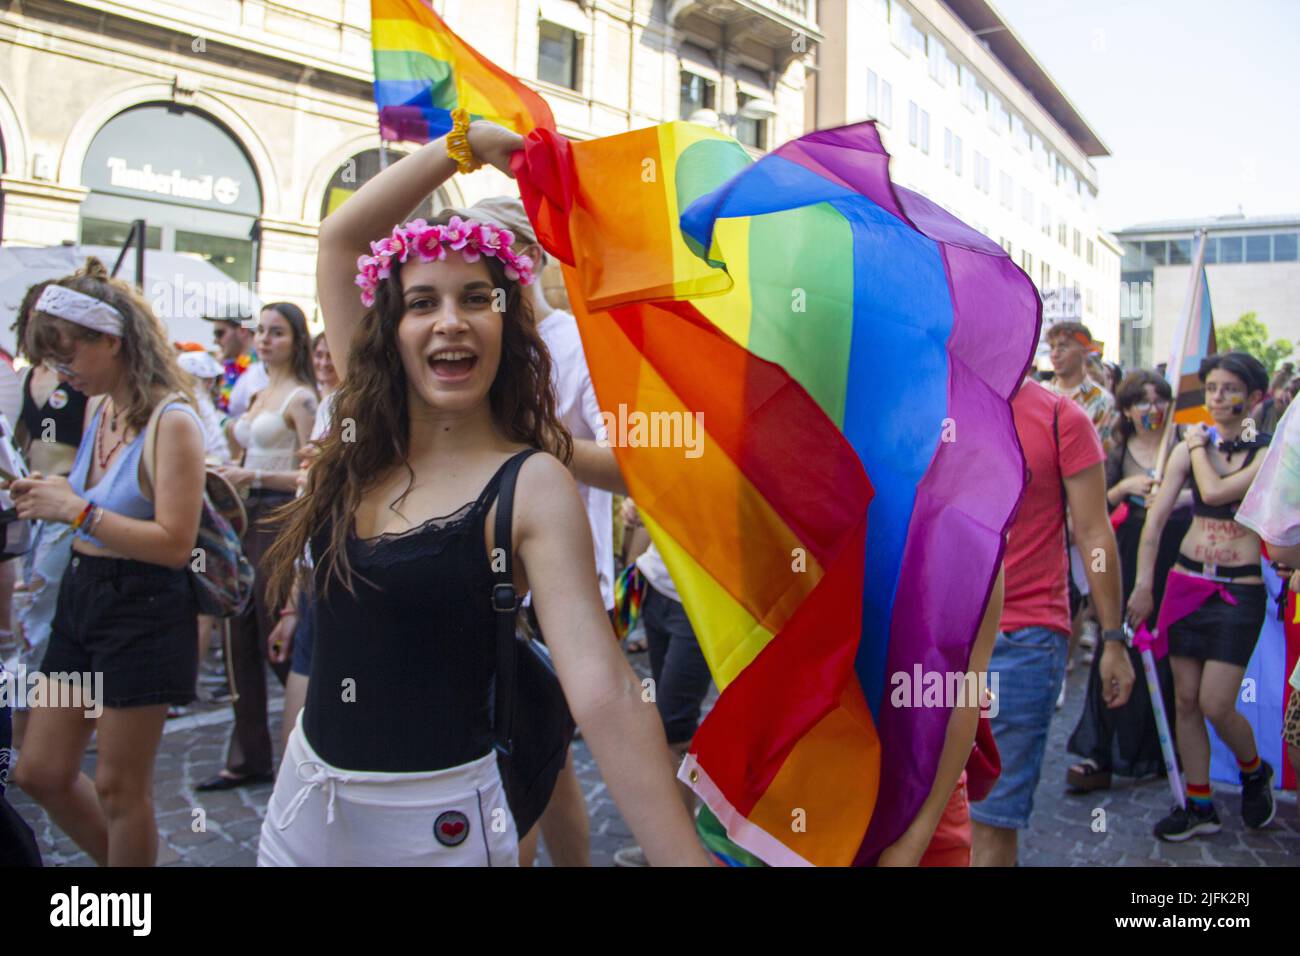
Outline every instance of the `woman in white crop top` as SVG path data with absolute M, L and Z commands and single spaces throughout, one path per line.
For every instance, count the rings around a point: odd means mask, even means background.
M 245 497 L 250 527 L 243 540 L 245 554 L 256 570 L 254 599 L 244 613 L 231 621 L 230 669 L 237 695 L 232 703 L 235 718 L 224 771 L 197 787 L 200 791 L 223 790 L 271 779 L 273 769 L 271 739 L 267 724 L 267 693 L 264 666 L 267 656 L 267 639 L 279 619 L 276 609 L 267 605 L 261 563 L 262 554 L 277 535 L 277 527 L 270 519 L 275 510 L 292 499 L 297 485 L 299 449 L 308 443 L 317 407 L 314 371 L 310 353 L 310 337 L 303 312 L 290 302 L 273 303 L 262 309 L 254 344 L 268 377 L 268 386 L 257 394 L 248 411 L 227 426 L 243 453 L 241 466 L 219 469 Z M 275 659 L 268 661 L 282 683 L 288 678 L 289 662 Z

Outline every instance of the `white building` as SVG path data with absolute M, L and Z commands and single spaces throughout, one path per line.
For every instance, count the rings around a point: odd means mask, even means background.
M 1177 220 L 1134 225 L 1115 233 L 1123 249 L 1121 302 L 1126 317 L 1121 334 L 1123 363 L 1148 366 L 1168 361 L 1174 333 L 1186 296 L 1194 253 L 1194 236 L 1199 229 L 1207 230 L 1206 271 L 1212 308 L 1217 327 L 1229 324 L 1247 312 L 1255 312 L 1273 339 L 1286 339 L 1300 345 L 1300 215 L 1248 217 L 1240 214 L 1209 218 Z
M 1107 147 L 989 2 L 978 0 L 820 0 L 818 25 L 826 38 L 817 52 L 817 81 L 809 96 L 809 111 L 816 128 L 875 118 L 891 158 L 891 175 L 897 183 L 921 193 L 1000 243 L 1036 284 L 1044 300 L 1044 328 L 1060 317 L 1086 322 L 1111 360 L 1119 355 L 1119 246 L 1100 229 L 1096 213 L 1098 179 L 1092 160 L 1109 154 Z
M 314 264 L 319 220 L 380 168 L 367 0 L 25 0 L 0 5 L 0 239 L 4 245 L 121 244 L 133 219 L 146 219 L 149 247 L 201 255 L 241 282 L 255 282 L 262 300 L 291 299 L 314 313 Z M 804 61 L 818 41 L 815 0 L 436 0 L 435 7 L 467 42 L 544 94 L 562 132 L 577 139 L 689 117 L 710 121 L 761 151 L 804 131 Z M 515 187 L 491 170 L 451 180 L 430 203 L 463 205 Z

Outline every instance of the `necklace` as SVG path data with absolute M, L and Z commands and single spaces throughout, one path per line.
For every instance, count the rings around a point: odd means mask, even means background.
M 106 454 L 102 451 L 103 444 L 104 422 L 101 418 L 100 425 L 96 432 L 95 443 L 96 460 L 101 470 L 106 469 L 109 461 L 119 448 L 124 444 L 126 437 L 125 428 L 119 436 L 115 444 L 110 448 Z M 111 428 L 116 431 L 118 419 L 118 411 L 113 405 Z

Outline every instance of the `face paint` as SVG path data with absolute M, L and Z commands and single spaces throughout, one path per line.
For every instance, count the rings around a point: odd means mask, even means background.
M 1157 430 L 1163 426 L 1165 417 L 1165 411 L 1164 407 L 1156 407 L 1152 411 L 1142 414 L 1141 419 L 1141 428 L 1148 431 L 1153 431 Z

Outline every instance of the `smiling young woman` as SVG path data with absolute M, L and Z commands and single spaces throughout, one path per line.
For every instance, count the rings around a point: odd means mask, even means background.
M 521 458 L 513 524 L 515 586 L 520 595 L 530 590 L 566 696 L 621 811 L 653 863 L 708 865 L 689 818 L 676 794 L 669 753 L 654 707 L 641 701 L 640 684 L 611 638 L 596 578 L 590 530 L 566 462 L 573 443 L 556 418 L 548 357 L 520 288 L 533 280 L 530 261 L 514 253 L 509 232 L 452 216 L 392 226 L 457 170 L 443 137 L 389 167 L 322 224 L 317 275 L 330 349 L 342 379 L 334 405 L 334 421 L 350 425 L 331 432 L 307 477 L 306 495 L 285 507 L 285 531 L 267 553 L 271 591 L 282 601 L 296 576 L 295 561 L 308 550 L 313 565 L 303 582 L 315 604 L 316 632 L 307 702 L 289 745 L 263 827 L 259 863 L 265 865 L 340 864 L 431 865 L 515 865 L 518 839 L 493 750 L 490 705 L 496 658 L 492 563 L 497 492 L 507 463 Z M 467 128 L 473 157 L 505 171 L 521 137 L 481 121 Z

